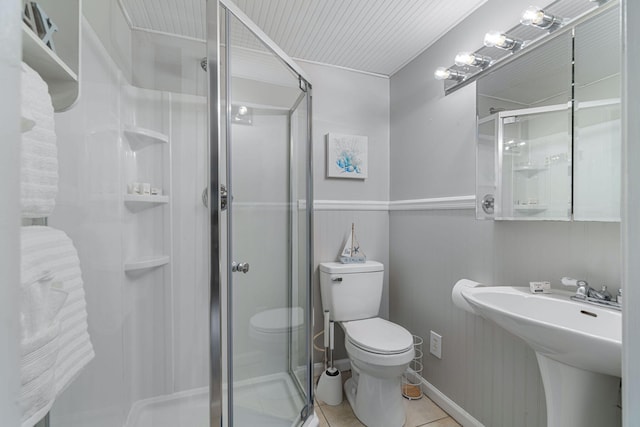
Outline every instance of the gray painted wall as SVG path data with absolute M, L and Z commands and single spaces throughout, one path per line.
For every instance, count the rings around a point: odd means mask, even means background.
M 364 200 L 387 201 L 389 197 L 389 79 L 333 67 L 300 61 L 300 65 L 310 77 L 313 87 L 313 118 L 314 200 Z M 327 261 L 336 261 L 344 243 L 352 222 L 356 224 L 358 239 L 368 258 L 382 262 L 386 269 L 380 316 L 388 317 L 388 281 L 389 251 L 388 236 L 389 228 L 387 211 L 373 212 L 362 210 L 316 211 L 314 218 L 314 264 L 315 270 L 313 287 L 314 295 L 315 328 L 316 332 L 322 329 L 322 306 L 320 298 L 318 264 Z M 325 135 L 330 132 L 368 136 L 369 177 L 365 180 L 337 179 L 326 179 L 326 140 Z M 343 332 L 337 328 L 335 358 L 346 358 Z M 314 362 L 322 362 L 322 353 L 314 352 Z M 320 337 L 317 341 L 322 346 Z
M 343 69 L 301 61 L 299 64 L 310 77 L 313 87 L 313 116 L 314 198 L 334 200 L 389 200 L 389 79 Z M 366 180 L 326 178 L 326 150 L 325 135 L 330 132 L 368 136 L 368 146 L 369 176 Z
M 615 289 L 620 286 L 620 226 L 612 223 L 508 222 L 477 221 L 472 210 L 453 211 L 391 212 L 390 217 L 390 319 L 425 338 L 424 378 L 485 425 L 493 427 L 546 426 L 544 394 L 534 354 L 523 341 L 490 323 L 456 308 L 451 301 L 451 289 L 457 280 L 464 277 L 497 285 L 525 285 L 532 280 L 549 280 L 557 287 L 561 276 L 570 275 L 585 278 L 594 284 L 606 284 Z M 391 78 L 391 200 L 415 199 L 475 194 L 475 84 L 470 85 L 445 98 L 442 84 L 431 76 L 437 66 L 452 64 L 454 55 L 461 50 L 474 50 L 481 45 L 484 32 L 493 29 L 506 29 L 517 23 L 520 12 L 529 5 L 529 1 L 494 0 L 486 3 L 417 58 Z M 443 335 L 442 361 L 428 354 L 428 339 L 431 329 Z

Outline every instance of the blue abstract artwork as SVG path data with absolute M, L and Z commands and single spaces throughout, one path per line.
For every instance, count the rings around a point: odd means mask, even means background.
M 350 178 L 363 179 L 367 178 L 368 173 L 367 169 L 368 139 L 366 136 L 352 135 L 329 133 L 327 136 L 327 176 L 337 178 Z

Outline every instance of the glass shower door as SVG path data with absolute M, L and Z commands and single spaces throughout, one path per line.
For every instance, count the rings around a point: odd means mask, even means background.
M 226 138 L 228 207 L 227 211 L 228 243 L 228 314 L 228 344 L 229 426 L 291 426 L 300 424 L 306 417 L 309 397 L 305 391 L 310 389 L 308 340 L 309 274 L 309 217 L 307 213 L 308 177 L 308 96 L 306 83 L 234 15 L 226 11 L 226 54 L 228 92 L 226 98 Z

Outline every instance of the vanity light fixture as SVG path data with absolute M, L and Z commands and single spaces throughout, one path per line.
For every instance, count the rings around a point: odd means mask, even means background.
M 450 80 L 463 81 L 467 76 L 467 75 L 458 71 L 449 68 L 443 67 L 439 67 L 435 70 L 434 75 L 435 79 L 440 80 Z
M 528 26 L 532 26 L 543 29 L 549 29 L 552 27 L 561 25 L 563 21 L 561 17 L 554 15 L 548 13 L 536 6 L 529 6 L 522 14 L 520 21 L 521 24 Z
M 459 52 L 456 56 L 454 61 L 457 66 L 474 66 L 483 69 L 490 65 L 492 61 L 491 57 L 481 55 L 470 52 Z
M 496 47 L 501 49 L 515 51 L 522 47 L 523 41 L 509 36 L 505 34 L 498 31 L 491 31 L 486 33 L 484 39 L 484 45 L 488 47 Z

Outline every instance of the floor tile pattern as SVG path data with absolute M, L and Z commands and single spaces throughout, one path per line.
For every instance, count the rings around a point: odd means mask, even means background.
M 406 415 L 406 421 L 404 427 L 461 427 L 458 423 L 432 401 L 425 396 L 417 400 L 404 400 Z M 316 399 L 315 406 L 315 410 L 320 422 L 320 427 L 362 427 L 364 426 L 357 418 L 345 398 L 341 404 L 336 406 L 332 406 Z M 350 370 L 342 373 L 344 382 L 351 376 Z

